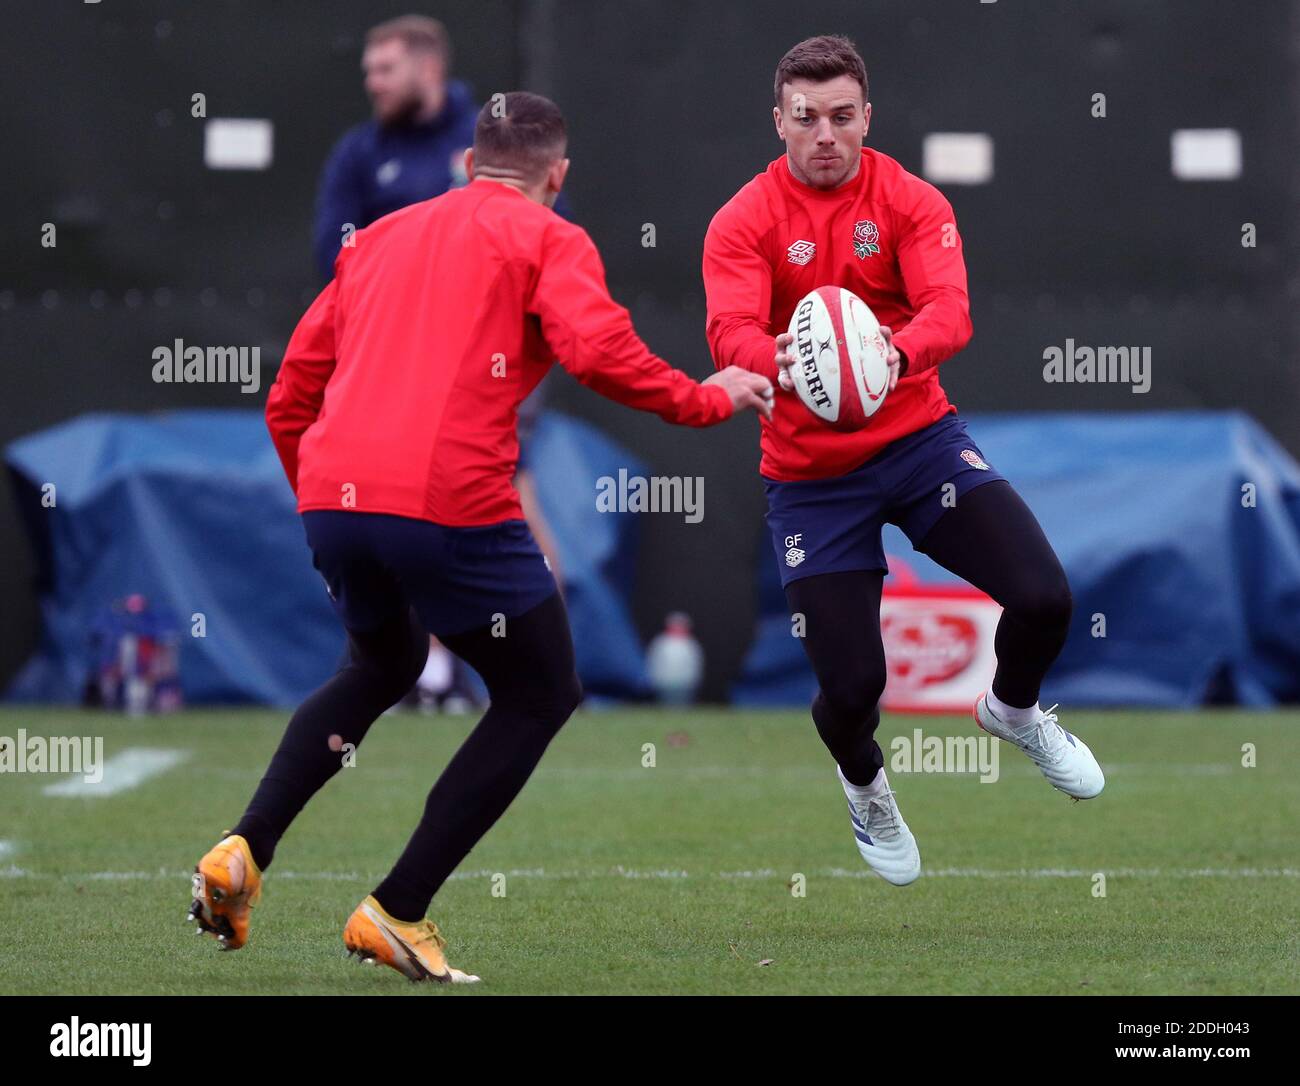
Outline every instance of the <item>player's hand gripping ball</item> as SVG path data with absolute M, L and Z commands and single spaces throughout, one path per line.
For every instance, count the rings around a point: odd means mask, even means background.
M 834 429 L 851 432 L 863 428 L 883 404 L 891 384 L 891 345 L 870 308 L 849 290 L 825 285 L 806 295 L 795 308 L 788 331 L 792 341 L 786 350 L 793 362 L 787 371 L 796 393 L 808 410 Z

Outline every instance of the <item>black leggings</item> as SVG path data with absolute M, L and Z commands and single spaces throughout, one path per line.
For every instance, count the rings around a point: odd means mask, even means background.
M 531 610 L 506 622 L 503 636 L 494 636 L 492 625 L 440 640 L 479 672 L 487 686 L 491 705 L 429 792 L 422 818 L 397 864 L 374 893 L 384 909 L 401 920 L 423 918 L 435 891 L 502 814 L 522 788 L 550 742 L 579 703 L 582 695 L 565 608 L 559 592 Z M 271 862 L 277 842 L 304 805 L 343 766 L 342 744 L 359 745 L 373 722 L 408 692 L 420 674 L 428 654 L 428 635 L 411 614 L 367 634 L 348 633 L 350 662 L 305 701 L 291 719 L 281 744 L 235 832 L 246 837 L 260 868 Z
M 998 665 L 992 685 L 996 696 L 1010 706 L 1027 707 L 1036 704 L 1042 679 L 1064 644 L 1072 611 L 1072 600 L 1065 573 L 1031 511 L 1008 483 L 998 479 L 967 492 L 940 519 L 915 548 L 994 599 L 1004 610 L 994 638 Z M 791 582 L 785 590 L 791 614 L 804 616 L 804 647 L 820 686 L 811 710 L 819 735 L 851 783 L 869 785 L 883 764 L 883 755 L 873 735 L 879 722 L 878 703 L 885 687 L 886 669 L 879 619 L 883 574 L 875 570 L 818 575 Z

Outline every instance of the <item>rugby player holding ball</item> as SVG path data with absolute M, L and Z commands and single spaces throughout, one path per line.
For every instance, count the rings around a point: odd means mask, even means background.
M 771 419 L 762 421 L 761 464 L 768 500 L 767 517 L 791 614 L 803 616 L 803 644 L 820 686 L 811 707 L 816 729 L 835 760 L 861 855 L 886 881 L 903 886 L 920 875 L 920 853 L 889 785 L 875 734 L 887 672 L 878 616 L 886 563 L 880 535 L 884 522 L 898 524 L 917 550 L 992 597 L 1004 609 L 996 634 L 997 674 L 974 708 L 980 727 L 1026 752 L 1055 787 L 1078 800 L 1099 795 L 1105 779 L 1089 748 L 1038 705 L 1040 683 L 1065 641 L 1073 604 L 1065 573 L 1035 518 L 1007 480 L 988 464 L 939 384 L 937 366 L 963 348 L 972 334 L 961 241 L 950 204 L 937 189 L 864 143 L 871 116 L 865 64 L 848 38 L 820 35 L 797 44 L 780 60 L 775 77 L 775 127 L 788 150 L 739 191 L 714 217 L 706 237 L 703 260 L 709 345 L 718 368 L 736 364 L 781 385 Z M 865 302 L 880 322 L 890 369 L 887 398 L 861 428 L 849 432 L 829 426 L 793 394 L 789 326 L 796 305 L 811 292 L 827 286 L 847 289 Z

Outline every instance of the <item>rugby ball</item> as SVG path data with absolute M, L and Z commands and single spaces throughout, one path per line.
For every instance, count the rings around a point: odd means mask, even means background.
M 885 401 L 889 376 L 888 349 L 876 318 L 864 301 L 846 289 L 823 285 L 805 296 L 796 306 L 788 330 L 794 340 L 788 349 L 795 360 L 790 369 L 797 395 L 810 412 L 831 427 L 844 432 L 862 429 Z

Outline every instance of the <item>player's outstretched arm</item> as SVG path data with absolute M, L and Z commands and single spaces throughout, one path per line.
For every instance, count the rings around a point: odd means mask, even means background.
M 712 425 L 731 417 L 736 411 L 752 408 L 770 416 L 771 380 L 732 366 L 701 384 L 652 353 L 636 333 L 627 311 L 609 296 L 599 255 L 587 234 L 578 227 L 557 221 L 551 232 L 527 309 L 540 320 L 544 337 L 562 365 L 588 388 L 627 406 L 654 413 L 671 423 L 698 427 Z

